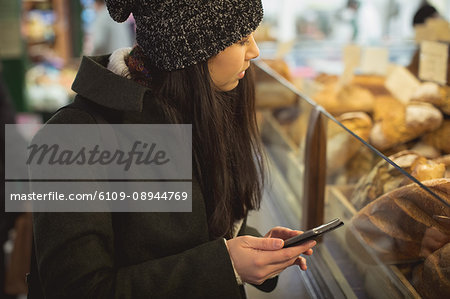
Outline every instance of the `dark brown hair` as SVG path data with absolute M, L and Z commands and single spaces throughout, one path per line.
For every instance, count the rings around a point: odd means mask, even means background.
M 221 237 L 231 238 L 234 221 L 246 217 L 248 210 L 259 209 L 264 178 L 262 155 L 262 149 L 260 144 L 255 115 L 255 101 L 253 71 L 249 70 L 236 88 L 229 92 L 220 92 L 215 87 L 209 73 L 207 62 L 203 62 L 184 69 L 170 72 L 158 70 L 149 66 L 149 71 L 152 79 L 146 78 L 147 82 L 170 122 L 177 123 L 192 123 L 193 153 L 193 164 L 194 174 L 198 179 L 206 204 L 210 236 L 214 238 Z M 142 72 L 131 72 L 131 76 L 138 81 L 142 81 Z

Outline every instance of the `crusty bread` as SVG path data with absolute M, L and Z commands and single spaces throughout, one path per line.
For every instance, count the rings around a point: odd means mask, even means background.
M 424 82 L 414 94 L 412 100 L 415 101 L 426 102 L 434 105 L 440 109 L 444 114 L 450 115 L 450 86 L 440 86 L 435 83 L 429 82 Z
M 431 104 L 419 102 L 413 102 L 405 106 L 397 100 L 388 96 L 383 96 L 376 99 L 374 111 L 374 118 L 375 122 L 370 137 L 370 142 L 377 148 L 381 150 L 385 150 L 400 144 L 407 142 L 439 128 L 443 120 L 443 116 L 441 112 Z
M 345 112 L 356 112 L 354 111 L 373 112 L 374 103 L 375 99 L 371 92 L 367 89 L 352 85 L 347 85 L 340 89 L 337 95 L 337 106 L 333 109 L 337 114 L 341 114 Z
M 419 259 L 421 258 L 422 240 L 426 230 L 432 227 L 438 230 L 443 234 L 450 234 L 450 227 L 445 226 L 432 217 L 435 215 L 450 217 L 450 208 L 422 188 L 415 184 L 409 184 L 385 194 L 366 206 L 353 217 L 350 225 L 351 231 L 359 233 L 365 243 L 372 248 L 379 258 L 388 263 L 399 263 Z M 448 204 L 450 204 L 450 179 L 437 179 L 421 182 Z
M 438 157 L 432 160 L 435 162 L 438 163 L 442 163 L 446 165 L 448 167 L 450 167 L 450 153 L 449 155 L 445 155 Z
M 327 166 L 331 174 L 337 170 L 342 169 L 355 155 L 361 147 L 361 143 L 354 137 L 334 122 L 330 121 L 328 123 L 327 163 Z M 349 113 L 345 113 L 336 118 L 337 120 L 350 130 L 363 139 L 367 141 L 372 127 L 372 120 L 365 112 L 350 112 Z
M 443 163 L 446 167 L 446 171 L 445 176 L 446 178 L 450 178 L 450 154 L 442 156 L 441 156 L 432 160 L 437 163 Z
M 431 145 L 424 142 L 419 142 L 415 144 L 414 145 L 411 149 L 411 151 L 413 151 L 429 159 L 435 159 L 441 156 L 441 154 L 439 150 L 435 147 Z
M 380 160 L 380 162 L 365 176 L 361 178 L 356 187 L 351 199 L 352 203 L 357 210 L 361 209 L 368 204 L 384 194 L 389 192 L 403 185 L 412 183 L 398 170 L 384 160 Z M 410 151 L 403 151 L 388 157 L 394 163 L 418 179 L 436 179 L 443 178 L 445 174 L 445 165 L 441 163 L 437 163 L 431 160 L 428 160 L 417 153 Z
M 450 86 L 447 85 L 447 86 L 439 88 L 443 99 L 442 103 L 439 107 L 442 112 L 447 115 L 450 115 Z
M 363 112 L 349 112 L 341 115 L 336 118 L 338 121 L 351 131 L 363 139 L 367 141 L 368 139 L 373 125 L 372 120 L 368 114 Z
M 382 76 L 370 75 L 355 75 L 352 80 L 352 84 L 366 89 L 370 91 L 373 95 L 377 96 L 382 95 L 388 95 L 390 94 L 388 90 L 386 89 L 385 85 L 386 77 Z
M 419 265 L 413 273 L 412 283 L 423 298 L 435 299 L 450 298 L 450 242 L 440 249 L 428 256 L 423 264 Z
M 335 76 L 324 75 L 322 74 L 315 79 L 316 82 L 323 84 L 323 88 L 312 97 L 315 102 L 325 108 L 330 113 L 334 115 L 339 115 L 348 112 L 372 112 L 375 99 L 371 92 L 364 88 L 353 85 L 348 85 L 341 87 L 339 84 L 338 78 Z
M 450 154 L 450 119 L 446 119 L 438 129 L 425 135 L 423 138 L 424 143 L 428 144 L 436 148 L 446 154 Z
M 443 97 L 440 91 L 439 85 L 435 83 L 431 82 L 424 82 L 426 83 L 422 83 L 419 87 L 414 93 L 411 100 L 414 101 L 418 101 L 425 102 L 438 106 L 442 104 L 443 102 Z
M 419 181 L 423 181 L 430 180 L 437 178 L 443 178 L 445 174 L 446 166 L 442 163 L 437 163 L 431 160 L 427 160 L 425 157 L 421 157 L 416 159 L 411 166 L 412 171 L 411 175 L 418 179 Z

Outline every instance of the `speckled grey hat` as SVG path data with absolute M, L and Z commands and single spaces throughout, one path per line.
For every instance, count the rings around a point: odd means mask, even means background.
M 186 68 L 191 65 L 204 61 L 245 37 L 255 30 L 263 18 L 263 10 L 261 0 L 106 0 L 107 7 L 112 18 L 118 22 L 124 22 L 132 12 L 136 22 L 136 37 L 138 45 L 142 47 L 152 64 L 160 69 L 169 71 Z

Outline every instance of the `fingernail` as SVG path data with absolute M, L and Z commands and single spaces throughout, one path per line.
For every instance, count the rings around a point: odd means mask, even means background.
M 284 241 L 280 239 L 276 239 L 273 244 L 274 246 L 274 248 L 280 248 L 282 247 L 284 242 L 282 242 Z

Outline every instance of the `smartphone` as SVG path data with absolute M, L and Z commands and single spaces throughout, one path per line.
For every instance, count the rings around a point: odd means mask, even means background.
M 314 240 L 318 237 L 325 233 L 329 232 L 343 225 L 344 223 L 338 218 L 335 219 L 327 223 L 307 231 L 302 234 L 296 236 L 288 239 L 284 241 L 284 248 L 295 246 L 310 240 Z

